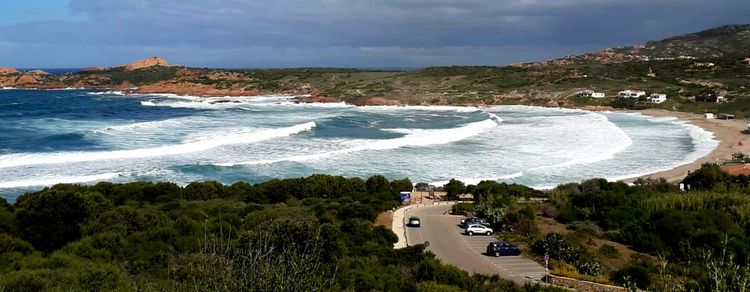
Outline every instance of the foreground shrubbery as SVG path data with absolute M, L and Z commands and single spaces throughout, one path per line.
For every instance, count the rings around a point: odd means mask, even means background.
M 228 186 L 213 182 L 192 183 L 184 188 L 170 183 L 134 183 L 122 184 L 102 183 L 92 186 L 62 185 L 21 196 L 13 206 L 0 200 L 0 291 L 183 291 L 188 290 L 211 291 L 407 291 L 443 290 L 482 291 L 536 291 L 549 288 L 519 287 L 498 278 L 475 275 L 441 263 L 421 245 L 397 250 L 391 248 L 398 238 L 391 231 L 371 224 L 377 214 L 398 205 L 398 191 L 412 184 L 408 180 L 390 181 L 379 175 L 366 180 L 314 174 L 310 177 L 270 181 L 258 184 L 238 183 Z

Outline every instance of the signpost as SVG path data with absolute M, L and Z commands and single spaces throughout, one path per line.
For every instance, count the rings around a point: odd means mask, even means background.
M 402 201 L 402 205 L 404 205 L 405 206 L 410 204 L 411 198 L 411 192 L 400 192 L 400 197 Z

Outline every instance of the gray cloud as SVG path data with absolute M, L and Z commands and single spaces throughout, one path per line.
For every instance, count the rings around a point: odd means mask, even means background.
M 694 0 L 400 0 L 129 0 L 71 0 L 71 12 L 88 20 L 54 21 L 20 24 L 0 29 L 0 52 L 11 52 L 0 56 L 0 64 L 39 66 L 47 64 L 78 66 L 101 63 L 114 64 L 141 54 L 163 55 L 175 61 L 192 65 L 235 67 L 264 66 L 419 66 L 435 64 L 500 64 L 549 58 L 617 45 L 638 43 L 657 38 L 695 31 L 722 24 L 749 22 L 750 0 L 698 1 Z

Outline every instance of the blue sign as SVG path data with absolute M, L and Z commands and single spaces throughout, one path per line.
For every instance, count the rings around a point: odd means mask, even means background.
M 401 191 L 400 196 L 402 200 L 407 200 L 411 198 L 411 192 L 402 192 Z

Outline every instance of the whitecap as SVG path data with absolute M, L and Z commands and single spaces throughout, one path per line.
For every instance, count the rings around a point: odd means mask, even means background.
M 83 176 L 62 176 L 46 177 L 29 180 L 10 181 L 0 182 L 0 189 L 20 188 L 36 186 L 49 186 L 57 184 L 63 184 L 82 183 L 102 181 L 115 178 L 121 175 L 120 173 L 106 173 L 102 174 Z
M 191 141 L 181 144 L 158 147 L 126 150 L 102 151 L 72 152 L 37 153 L 27 154 L 9 154 L 0 156 L 0 168 L 6 168 L 31 165 L 56 164 L 105 160 L 144 158 L 193 153 L 200 152 L 226 145 L 245 144 L 253 143 L 276 138 L 284 137 L 311 130 L 317 125 L 314 121 L 284 128 L 249 130 L 243 133 L 232 132 L 226 135 L 218 134 L 210 134 L 201 139 L 192 138 Z
M 320 159 L 332 156 L 345 154 L 354 152 L 376 150 L 386 150 L 407 147 L 425 147 L 451 143 L 463 140 L 480 134 L 497 126 L 500 121 L 492 119 L 488 119 L 481 121 L 467 124 L 455 128 L 443 129 L 384 129 L 387 131 L 405 134 L 403 137 L 381 140 L 373 140 L 359 141 L 360 145 L 348 148 L 322 153 L 294 156 L 277 159 L 224 163 L 217 163 L 216 166 L 228 166 L 251 165 L 270 164 L 282 162 L 299 162 Z

